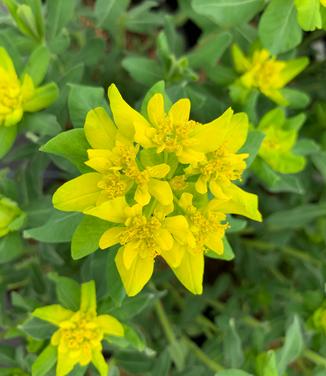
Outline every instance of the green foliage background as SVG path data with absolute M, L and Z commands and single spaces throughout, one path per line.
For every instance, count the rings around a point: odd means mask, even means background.
M 94 279 L 97 286 L 99 311 L 115 315 L 128 327 L 126 339 L 106 347 L 105 354 L 111 366 L 110 376 L 140 375 L 149 376 L 245 376 L 326 375 L 326 328 L 313 326 L 312 315 L 325 301 L 326 255 L 326 98 L 325 31 L 304 32 L 298 23 L 294 0 L 179 0 L 175 9 L 165 1 L 91 0 L 47 0 L 41 4 L 38 0 L 0 1 L 0 45 L 6 48 L 19 72 L 23 72 L 28 60 L 28 70 L 35 79 L 46 71 L 46 82 L 55 81 L 60 90 L 59 99 L 46 111 L 25 115 L 18 128 L 19 134 L 9 153 L 1 160 L 0 193 L 16 201 L 26 214 L 23 227 L 0 239 L 0 375 L 54 375 L 54 362 L 50 355 L 32 368 L 32 364 L 47 343 L 54 327 L 30 316 L 33 308 L 57 302 L 69 308 L 76 306 L 76 283 Z M 259 224 L 234 217 L 229 234 L 228 261 L 206 259 L 205 285 L 203 296 L 192 296 L 176 280 L 163 262 L 157 259 L 155 277 L 142 293 L 132 298 L 126 297 L 114 263 L 115 249 L 103 252 L 97 250 L 98 234 L 94 229 L 101 229 L 101 220 L 85 218 L 81 221 L 81 214 L 59 212 L 52 207 L 51 196 L 56 188 L 85 168 L 85 141 L 81 128 L 88 110 L 99 105 L 107 107 L 106 89 L 114 81 L 129 103 L 140 109 L 143 98 L 152 86 L 165 87 L 171 100 L 189 96 L 192 102 L 192 118 L 204 123 L 216 117 L 231 105 L 236 111 L 246 111 L 252 124 L 257 126 L 261 117 L 276 106 L 255 91 L 243 104 L 232 102 L 229 86 L 237 77 L 231 60 L 230 45 L 237 42 L 246 52 L 259 44 L 285 60 L 298 56 L 309 56 L 311 65 L 288 87 L 288 117 L 304 112 L 306 117 L 295 152 L 308 158 L 307 166 L 301 173 L 289 175 L 277 173 L 257 158 L 245 178 L 246 188 L 258 195 L 264 222 Z M 256 156 L 263 137 L 258 130 L 250 133 L 247 151 Z M 13 140 L 5 136 L 0 127 L 0 150 L 9 149 Z M 78 367 L 70 375 L 96 375 L 95 369 Z M 5 6 L 20 6 L 13 18 Z M 198 31 L 200 36 L 194 45 L 190 45 L 191 34 Z M 67 137 L 63 130 L 71 130 L 74 142 Z

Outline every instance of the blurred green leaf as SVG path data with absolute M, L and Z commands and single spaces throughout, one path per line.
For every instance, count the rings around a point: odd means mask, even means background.
M 202 38 L 196 46 L 187 56 L 189 61 L 189 65 L 193 68 L 200 68 L 210 66 L 214 66 L 224 53 L 227 48 L 230 44 L 232 40 L 232 35 L 228 32 L 224 32 L 220 33 L 215 33 L 209 34 Z
M 304 346 L 303 338 L 302 334 L 299 319 L 296 315 L 293 320 L 286 333 L 285 342 L 281 350 L 277 352 L 277 363 L 279 372 L 282 376 L 286 370 L 287 366 L 297 358 L 299 357 L 303 350 Z
M 295 6 L 293 0 L 272 0 L 268 5 L 260 19 L 258 33 L 264 47 L 274 54 L 279 54 L 290 50 L 297 46 L 301 42 L 302 36 L 302 32 L 297 22 Z
M 192 6 L 196 13 L 209 17 L 212 21 L 221 26 L 225 26 L 229 27 L 243 24 L 251 20 L 257 12 L 261 10 L 263 6 L 264 2 L 263 0 L 227 0 L 229 1 L 221 0 L 192 0 Z
M 24 245 L 21 238 L 21 233 L 17 232 L 10 232 L 12 233 L 8 233 L 5 237 L 0 238 L 0 264 L 6 263 L 11 261 L 15 259 L 21 255 L 23 253 Z
M 269 228 L 273 230 L 284 229 L 294 229 L 299 228 L 304 226 L 310 222 L 315 219 L 326 215 L 326 203 L 322 203 L 316 204 L 309 204 L 298 206 L 292 209 L 286 210 L 278 211 L 270 215 L 265 221 Z
M 122 62 L 122 66 L 127 70 L 130 75 L 135 81 L 147 86 L 151 86 L 158 81 L 163 78 L 163 74 L 162 70 L 157 61 L 148 58 L 133 56 L 124 58 Z
M 33 364 L 32 369 L 32 376 L 46 376 L 55 364 L 57 360 L 57 347 L 51 346 L 53 345 L 48 345 L 41 353 Z
M 307 107 L 310 101 L 310 97 L 305 93 L 299 90 L 294 89 L 290 88 L 282 88 L 282 93 L 288 102 L 290 107 L 296 109 L 303 109 Z
M 53 40 L 62 30 L 70 20 L 71 20 L 75 13 L 75 9 L 77 5 L 77 0 L 68 0 L 70 1 L 62 0 L 47 0 L 47 12 L 46 35 L 49 40 Z
M 17 134 L 17 127 L 15 124 L 14 126 L 8 127 L 1 126 L 0 129 L 0 158 L 4 157 L 9 151 L 13 145 L 15 141 Z

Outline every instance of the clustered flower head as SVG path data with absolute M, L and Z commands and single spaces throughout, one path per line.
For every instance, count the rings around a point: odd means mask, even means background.
M 58 90 L 54 82 L 38 87 L 36 87 L 31 77 L 26 73 L 21 76 L 23 77 L 18 77 L 13 63 L 6 50 L 2 47 L 0 47 L 0 126 L 10 127 L 19 123 L 23 116 L 23 112 L 34 112 L 42 110 L 52 104 L 58 96 Z
M 16 231 L 21 227 L 25 218 L 25 214 L 19 207 L 17 203 L 8 198 L 4 196 L 0 195 L 0 238 L 8 234 L 9 232 Z
M 116 336 L 120 337 L 124 335 L 124 329 L 121 323 L 112 316 L 107 314 L 97 315 L 96 308 L 96 294 L 94 280 L 81 285 L 80 309 L 76 312 L 70 310 L 57 304 L 47 306 L 35 309 L 32 314 L 33 316 L 53 324 L 59 328 L 52 334 L 51 345 L 57 348 L 57 359 L 56 376 L 64 376 L 69 374 L 77 364 L 85 366 L 92 362 L 99 372 L 101 376 L 108 376 L 108 366 L 102 354 L 102 340 L 107 336 Z
M 108 221 L 108 229 L 100 238 L 99 245 L 102 250 L 118 243 L 119 249 L 115 261 L 127 294 L 133 296 L 140 291 L 152 276 L 155 258 L 162 257 L 185 287 L 195 294 L 201 294 L 204 266 L 204 255 L 209 250 L 222 257 L 224 251 L 223 240 L 225 232 L 228 227 L 227 214 L 238 214 L 260 221 L 257 196 L 245 191 L 237 185 L 246 167 L 247 153 L 238 153 L 246 141 L 248 130 L 248 119 L 245 113 L 235 114 L 230 108 L 220 117 L 204 125 L 190 119 L 190 99 L 180 99 L 169 108 L 167 101 L 161 93 L 154 94 L 148 101 L 145 114 L 139 113 L 125 102 L 115 85 L 111 85 L 108 91 L 113 120 L 102 107 L 91 109 L 87 115 L 84 127 L 85 134 L 90 146 L 85 164 L 93 170 L 63 184 L 53 195 L 53 204 L 57 209 L 65 211 L 76 211 Z
M 245 97 L 247 92 L 256 89 L 276 103 L 283 106 L 287 106 L 288 102 L 282 90 L 292 79 L 305 69 L 309 62 L 308 58 L 302 57 L 287 61 L 278 60 L 266 49 L 256 49 L 251 56 L 246 57 L 238 45 L 232 45 L 232 55 L 236 71 L 240 73 L 240 77 L 233 86 L 233 88 L 242 91 L 241 96 Z

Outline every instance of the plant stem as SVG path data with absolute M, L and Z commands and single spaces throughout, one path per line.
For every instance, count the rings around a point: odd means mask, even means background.
M 325 368 L 326 368 L 326 358 L 325 358 L 319 354 L 309 349 L 305 349 L 307 350 L 304 350 L 303 355 L 304 357 L 317 365 L 321 366 Z
M 174 344 L 176 342 L 176 338 L 168 318 L 166 314 L 162 304 L 160 300 L 159 300 L 155 303 L 154 307 L 158 318 L 162 326 L 162 328 L 170 344 Z
M 225 368 L 218 363 L 210 358 L 192 341 L 187 337 L 183 337 L 184 340 L 188 346 L 193 352 L 194 355 L 204 364 L 210 369 L 215 372 L 219 372 Z

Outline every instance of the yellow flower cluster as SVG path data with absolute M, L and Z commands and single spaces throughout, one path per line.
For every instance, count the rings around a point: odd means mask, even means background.
M 73 369 L 75 365 L 79 364 L 85 366 L 92 362 L 98 370 L 101 376 L 107 376 L 108 372 L 108 366 L 102 354 L 102 341 L 105 335 L 110 336 L 116 336 L 120 337 L 124 335 L 124 330 L 122 324 L 112 316 L 108 315 L 97 315 L 96 310 L 96 294 L 94 280 L 81 285 L 81 301 L 79 311 L 74 312 L 56 304 L 39 308 L 33 311 L 33 316 L 49 322 L 58 327 L 52 336 L 51 341 L 51 345 L 57 348 L 57 361 L 56 376 L 63 376 L 68 375 Z
M 21 227 L 25 218 L 25 213 L 19 208 L 17 203 L 6 197 L 0 195 L 0 238 L 8 234 L 9 232 L 16 231 Z
M 58 91 L 57 87 L 53 82 L 36 88 L 31 76 L 25 73 L 21 78 L 18 77 L 13 63 L 6 50 L 2 47 L 0 47 L 0 126 L 10 127 L 16 125 L 22 118 L 24 112 L 34 112 L 42 110 L 52 104 L 58 96 Z
M 309 61 L 308 58 L 304 57 L 299 58 L 288 61 L 277 60 L 267 49 L 256 49 L 251 56 L 247 57 L 237 45 L 232 45 L 232 55 L 235 67 L 235 68 L 241 75 L 236 84 L 237 86 L 241 87 L 245 90 L 257 89 L 267 97 L 278 104 L 284 106 L 289 103 L 282 92 L 282 88 L 297 75 L 307 66 Z
M 155 258 L 159 256 L 164 259 L 184 286 L 195 294 L 201 294 L 205 252 L 209 250 L 223 256 L 223 237 L 227 227 L 226 214 L 239 214 L 260 221 L 257 196 L 243 190 L 234 183 L 240 180 L 246 165 L 247 153 L 237 153 L 246 141 L 248 130 L 248 119 L 244 113 L 234 114 L 230 108 L 220 117 L 205 125 L 189 119 L 190 111 L 190 99 L 180 99 L 168 109 L 163 95 L 159 93 L 153 95 L 148 101 L 145 116 L 136 111 L 125 102 L 115 85 L 111 85 L 108 93 L 113 120 L 101 106 L 88 112 L 84 127 L 85 134 L 90 146 L 85 164 L 94 170 L 69 181 L 60 187 L 53 196 L 53 204 L 57 209 L 65 211 L 78 211 L 111 222 L 111 227 L 100 237 L 99 246 L 104 249 L 116 244 L 120 245 L 116 258 L 116 264 L 127 293 L 132 296 L 138 293 L 150 279 L 153 272 Z

